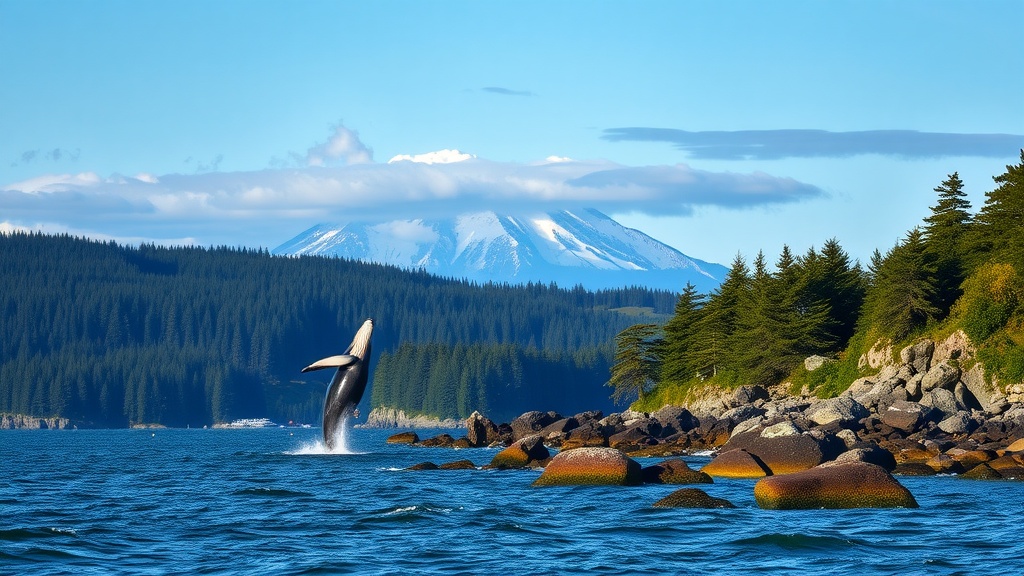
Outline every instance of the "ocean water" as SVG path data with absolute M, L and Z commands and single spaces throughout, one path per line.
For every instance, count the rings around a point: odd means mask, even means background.
M 920 509 L 761 511 L 753 501 L 753 480 L 721 480 L 700 488 L 736 503 L 737 509 L 695 510 L 653 508 L 651 504 L 680 486 L 533 488 L 538 471 L 404 471 L 405 467 L 428 460 L 439 464 L 467 458 L 480 466 L 490 461 L 495 449 L 456 450 L 386 445 L 387 430 L 350 430 L 342 453 L 325 454 L 316 429 L 273 428 L 234 430 L 134 430 L 0 431 L 0 574 L 708 574 L 827 574 L 831 575 L 1024 574 L 1024 483 L 969 481 L 954 477 L 900 478 L 920 502 Z M 691 457 L 691 466 L 701 466 L 708 458 Z M 646 466 L 661 459 L 639 459 Z

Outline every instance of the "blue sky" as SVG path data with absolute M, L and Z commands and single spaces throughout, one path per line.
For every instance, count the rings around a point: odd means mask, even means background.
M 727 264 L 738 251 L 750 259 L 762 248 L 773 261 L 784 243 L 800 253 L 835 236 L 851 255 L 866 261 L 874 247 L 884 250 L 927 215 L 938 183 L 957 170 L 976 209 L 1005 165 L 1017 162 L 1024 143 L 1024 1 L 536 2 L 122 2 L 0 1 L 0 225 L 123 240 L 274 247 L 316 223 L 388 217 L 413 218 L 480 208 L 523 212 L 593 206 L 694 257 Z M 462 162 L 387 161 L 458 149 Z

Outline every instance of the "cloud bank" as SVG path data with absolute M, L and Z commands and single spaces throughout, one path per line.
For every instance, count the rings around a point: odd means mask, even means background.
M 685 164 L 631 167 L 604 161 L 575 161 L 567 158 L 532 164 L 487 161 L 450 150 L 416 156 L 421 159 L 460 159 L 456 162 L 399 161 L 223 173 L 118 176 L 103 178 L 91 173 L 44 176 L 0 187 L 0 206 L 4 206 L 4 218 L 13 223 L 57 222 L 76 230 L 101 230 L 113 236 L 163 238 L 193 237 L 206 244 L 232 230 L 245 230 L 248 235 L 263 234 L 262 246 L 270 244 L 316 222 L 382 218 L 393 219 L 449 215 L 475 210 L 522 213 L 565 208 L 591 207 L 608 212 L 636 212 L 657 215 L 688 215 L 697 206 L 740 208 L 802 201 L 824 195 L 819 187 L 762 173 L 717 173 L 695 169 Z M 343 142 L 337 150 L 359 150 Z
M 674 129 L 639 127 L 607 128 L 601 138 L 613 142 L 628 141 L 667 142 L 696 159 L 735 160 L 774 160 L 788 158 L 848 157 L 857 155 L 874 154 L 907 158 L 934 158 L 960 156 L 989 157 L 996 158 L 1015 156 L 1018 150 L 1024 147 L 1024 136 L 1008 134 L 967 134 L 922 132 L 906 130 L 886 130 L 843 132 L 833 132 L 822 130 L 798 130 L 699 131 L 695 132 Z

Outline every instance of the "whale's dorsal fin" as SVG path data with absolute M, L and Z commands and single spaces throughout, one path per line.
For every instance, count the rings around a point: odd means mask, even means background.
M 317 361 L 301 370 L 302 373 L 329 368 L 338 368 L 350 365 L 360 360 L 360 358 L 356 356 L 346 354 L 328 357 Z

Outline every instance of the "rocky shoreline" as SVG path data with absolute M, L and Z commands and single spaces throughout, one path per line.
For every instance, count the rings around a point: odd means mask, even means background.
M 528 412 L 508 423 L 496 424 L 477 412 L 466 420 L 466 437 L 456 439 L 446 434 L 414 443 L 422 445 L 456 447 L 510 446 L 536 436 L 545 446 L 563 451 L 580 448 L 610 448 L 632 457 L 667 457 L 705 452 L 716 456 L 707 473 L 729 477 L 757 477 L 794 473 L 832 462 L 870 462 L 898 475 L 961 474 L 968 478 L 1024 479 L 1024 402 L 1014 386 L 1005 393 L 985 378 L 981 365 L 973 361 L 973 350 L 961 332 L 941 342 L 921 340 L 894 355 L 891 349 L 873 349 L 860 360 L 878 373 L 856 380 L 847 391 L 832 399 L 819 399 L 808 394 L 789 395 L 783 387 L 767 389 L 755 385 L 702 396 L 685 407 L 667 406 L 653 413 L 626 411 L 605 416 L 599 412 L 586 412 L 566 417 L 554 412 Z
M 78 428 L 65 418 L 57 417 L 50 417 L 42 418 L 18 414 L 2 413 L 0 416 L 0 429 L 65 429 Z

